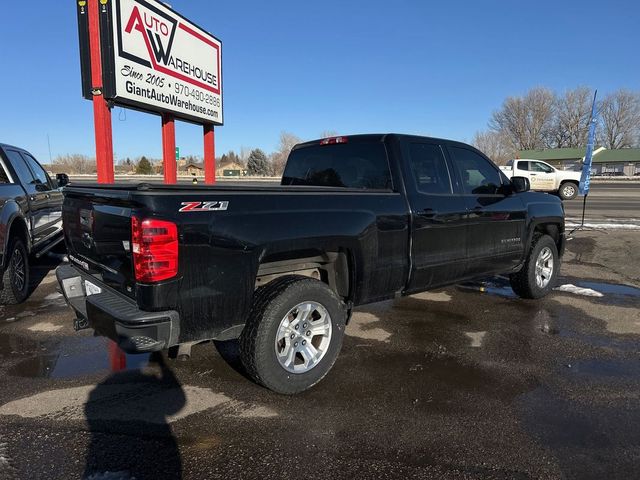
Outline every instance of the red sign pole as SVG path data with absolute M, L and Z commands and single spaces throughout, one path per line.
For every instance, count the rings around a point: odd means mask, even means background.
M 204 130 L 204 157 L 205 179 L 205 183 L 210 184 L 214 184 L 216 180 L 215 177 L 215 139 L 214 126 L 210 124 L 205 124 L 203 128 Z
M 93 96 L 95 141 L 96 145 L 97 177 L 99 183 L 114 183 L 111 113 L 103 94 L 100 35 L 99 24 L 99 0 L 88 0 L 90 53 Z
M 164 113 L 162 116 L 162 135 L 163 155 L 164 177 L 164 184 L 176 184 L 177 180 L 176 142 L 175 135 L 175 124 L 174 117 L 170 114 Z

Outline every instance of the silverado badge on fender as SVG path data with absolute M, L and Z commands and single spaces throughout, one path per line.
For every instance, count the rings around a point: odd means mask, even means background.
M 229 203 L 228 201 L 209 201 L 205 202 L 197 201 L 192 202 L 181 202 L 182 207 L 179 210 L 179 212 L 206 211 L 223 211 L 227 210 Z

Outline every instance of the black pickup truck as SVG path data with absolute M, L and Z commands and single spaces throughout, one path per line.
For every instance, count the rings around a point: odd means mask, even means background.
M 0 300 L 4 304 L 14 304 L 24 302 L 29 292 L 29 255 L 38 257 L 62 241 L 62 221 L 61 217 L 63 196 L 58 188 L 68 183 L 68 177 L 60 173 L 55 183 L 30 153 L 22 149 L 4 144 L 0 144 L 0 265 L 2 270 Z
M 239 186 L 75 185 L 65 188 L 63 210 L 64 232 L 71 263 L 58 268 L 57 275 L 67 301 L 77 314 L 76 328 L 90 327 L 115 341 L 127 352 L 146 352 L 194 342 L 239 339 L 240 357 L 248 375 L 274 391 L 290 394 L 302 391 L 319 382 L 332 366 L 340 350 L 345 327 L 354 307 L 493 274 L 509 274 L 514 291 L 523 298 L 538 298 L 548 293 L 554 284 L 565 242 L 563 205 L 559 199 L 547 194 L 530 192 L 527 178 L 508 178 L 486 157 L 472 146 L 452 141 L 396 134 L 379 134 L 329 138 L 297 145 L 290 154 L 280 186 L 249 187 Z

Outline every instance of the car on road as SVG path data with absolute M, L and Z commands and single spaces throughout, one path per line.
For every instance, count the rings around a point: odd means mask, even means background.
M 25 300 L 29 292 L 29 270 L 30 256 L 40 256 L 54 247 L 62 241 L 62 206 L 63 196 L 59 188 L 68 182 L 68 177 L 61 173 L 54 182 L 31 154 L 23 149 L 0 143 L 0 249 L 2 273 L 1 281 L 0 302 L 4 304 L 17 304 Z
M 556 193 L 564 200 L 574 199 L 577 195 L 581 172 L 560 170 L 543 161 L 530 159 L 517 159 L 508 161 L 506 166 L 500 166 L 501 170 L 509 177 L 514 176 L 526 177 L 530 180 L 531 190 Z
M 57 268 L 57 277 L 66 300 L 76 313 L 75 329 L 90 327 L 113 340 L 127 352 L 148 352 L 210 340 L 218 342 L 237 339 L 243 368 L 255 381 L 279 393 L 293 394 L 310 388 L 327 374 L 340 352 L 345 326 L 356 306 L 420 292 L 490 274 L 508 274 L 514 291 L 523 298 L 541 298 L 552 289 L 565 243 L 564 209 L 558 197 L 529 191 L 529 180 L 522 177 L 507 178 L 484 154 L 469 145 L 448 140 L 396 134 L 374 134 L 326 138 L 297 145 L 290 153 L 280 186 L 100 185 L 72 185 L 64 189 L 63 222 L 70 263 Z

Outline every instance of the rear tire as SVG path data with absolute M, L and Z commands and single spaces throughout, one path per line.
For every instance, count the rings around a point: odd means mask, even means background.
M 327 285 L 317 280 L 299 276 L 287 276 L 275 280 L 255 291 L 253 305 L 240 339 L 240 356 L 246 373 L 258 383 L 278 393 L 290 395 L 307 390 L 319 382 L 331 369 L 341 349 L 346 319 L 346 311 L 342 302 Z
M 578 193 L 578 185 L 573 182 L 565 182 L 561 184 L 561 185 L 558 193 L 562 200 L 570 200 L 576 197 Z
M 531 299 L 541 298 L 547 295 L 554 287 L 560 265 L 556 244 L 550 236 L 546 235 L 536 235 L 533 239 L 529 254 L 525 263 L 520 271 L 510 275 L 510 281 L 513 291 L 522 298 Z
M 20 238 L 11 238 L 6 253 L 8 256 L 6 269 L 3 274 L 3 288 L 0 294 L 0 303 L 7 305 L 19 304 L 27 299 L 29 287 L 29 259 L 26 248 L 23 242 Z

